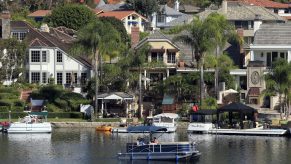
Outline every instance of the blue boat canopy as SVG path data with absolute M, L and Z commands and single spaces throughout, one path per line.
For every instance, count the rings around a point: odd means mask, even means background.
M 166 127 L 158 126 L 131 126 L 127 128 L 127 131 L 130 132 L 150 132 L 163 131 L 167 131 L 167 128 Z

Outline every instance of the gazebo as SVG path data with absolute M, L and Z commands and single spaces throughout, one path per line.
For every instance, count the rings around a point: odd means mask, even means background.
M 101 112 L 103 116 L 103 112 L 106 112 L 107 114 L 107 103 L 111 100 L 120 100 L 121 102 L 125 102 L 126 106 L 126 110 L 125 115 L 126 113 L 126 117 L 128 117 L 128 112 L 132 110 L 132 103 L 135 97 L 127 93 L 123 92 L 111 92 L 109 93 L 103 93 L 99 95 L 98 96 L 98 100 L 101 100 Z
M 220 113 L 229 112 L 229 122 L 232 126 L 233 113 L 235 112 L 240 114 L 240 127 L 243 128 L 244 124 L 243 120 L 245 119 L 245 116 L 247 116 L 248 120 L 255 121 L 256 121 L 255 114 L 256 112 L 257 114 L 257 110 L 244 104 L 237 102 L 233 102 L 229 104 L 222 107 L 218 108 L 217 113 L 218 116 L 217 117 L 219 122 L 219 115 Z

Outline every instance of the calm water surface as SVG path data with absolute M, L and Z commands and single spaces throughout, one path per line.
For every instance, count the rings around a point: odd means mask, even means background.
M 126 142 L 135 141 L 136 138 L 143 135 L 137 134 L 119 134 L 103 133 L 97 132 L 93 129 L 54 129 L 52 134 L 0 134 L 0 164 L 30 164 L 34 163 L 38 164 L 60 164 L 67 163 L 71 164 L 80 163 L 85 164 L 89 163 L 108 164 L 139 163 L 137 164 L 149 163 L 153 164 L 160 163 L 170 163 L 172 162 L 154 161 L 121 161 L 116 158 L 117 153 L 125 150 L 124 146 Z M 191 161 L 186 163 L 209 164 L 291 164 L 291 139 L 283 137 L 242 136 L 212 135 L 186 135 L 185 130 L 181 130 L 173 134 L 163 134 L 160 138 L 158 133 L 155 136 L 159 137 L 159 141 L 195 141 L 198 145 L 198 149 L 203 153 L 198 161 Z

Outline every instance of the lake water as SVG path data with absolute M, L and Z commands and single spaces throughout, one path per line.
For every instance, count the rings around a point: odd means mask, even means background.
M 126 142 L 134 141 L 138 137 L 143 134 L 116 134 L 97 132 L 93 129 L 71 129 L 62 128 L 54 130 L 52 134 L 0 134 L 0 164 L 30 164 L 34 163 L 39 164 L 80 164 L 94 163 L 99 164 L 108 164 L 139 163 L 137 164 L 149 163 L 153 164 L 160 163 L 172 163 L 168 161 L 127 161 L 117 160 L 116 155 L 117 153 L 125 150 L 124 146 Z M 181 130 L 176 133 L 170 134 L 164 134 L 159 138 L 160 134 L 155 134 L 160 141 L 195 141 L 198 145 L 198 149 L 202 154 L 199 160 L 186 162 L 188 163 L 207 164 L 291 164 L 291 139 L 283 137 L 244 136 L 210 135 L 200 135 L 196 134 L 188 135 L 185 130 Z

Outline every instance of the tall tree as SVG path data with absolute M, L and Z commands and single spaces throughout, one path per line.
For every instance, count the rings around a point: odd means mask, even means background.
M 235 30 L 234 26 L 229 23 L 226 19 L 225 16 L 219 14 L 215 12 L 210 14 L 205 21 L 206 25 L 207 23 L 210 30 L 213 35 L 213 37 L 212 39 L 214 44 L 216 48 L 215 53 L 216 58 L 218 59 L 218 58 L 222 53 L 223 49 L 226 44 L 228 40 L 236 36 Z M 216 96 L 217 98 L 219 93 L 218 89 L 219 75 L 219 67 L 217 63 L 215 70 L 215 90 Z
M 8 38 L 10 39 L 6 39 L 0 40 L 0 52 L 1 50 L 0 57 L 0 78 L 12 82 L 13 78 L 18 78 L 21 73 L 23 77 L 23 68 L 26 51 L 26 46 L 25 42 L 19 42 L 17 39 L 13 38 Z
M 122 45 L 120 36 L 118 32 L 108 23 L 103 23 L 98 20 L 96 20 L 88 24 L 80 30 L 78 32 L 77 36 L 78 40 L 76 41 L 75 45 L 72 50 L 73 54 L 80 54 L 86 55 L 86 56 L 94 61 L 95 79 L 95 112 L 97 115 L 98 107 L 98 97 L 99 81 L 99 77 L 100 75 L 98 69 L 102 55 L 113 55 L 117 53 L 120 46 L 121 45 Z M 101 111 L 101 114 L 103 114 L 103 111 Z
M 271 72 L 265 76 L 266 84 L 266 90 L 264 91 L 265 95 L 270 96 L 274 96 L 278 95 L 279 97 L 279 101 L 280 115 L 281 119 L 283 118 L 284 106 L 284 102 L 287 102 L 283 100 L 285 97 L 286 99 L 289 94 L 290 88 L 290 64 L 284 59 L 279 58 L 273 63 Z M 286 94 L 283 98 L 284 93 Z
M 205 93 L 204 86 L 204 70 L 203 72 L 204 68 L 203 69 L 204 63 L 204 57 L 207 51 L 212 47 L 213 47 L 212 41 L 211 39 L 213 36 L 209 27 L 208 23 L 204 23 L 207 22 L 199 19 L 199 18 L 195 18 L 190 24 L 184 26 L 184 28 L 180 28 L 180 30 L 186 29 L 185 30 L 185 31 L 181 33 L 173 39 L 176 41 L 181 41 L 190 46 L 194 55 L 194 57 L 200 68 L 200 106 L 202 103 L 202 101 L 204 97 L 204 91 Z
M 64 26 L 71 29 L 78 30 L 83 27 L 90 22 L 92 22 L 96 17 L 94 13 L 87 7 L 83 5 L 75 4 L 67 4 L 63 6 L 58 6 L 52 10 L 52 12 L 50 16 L 46 17 L 44 21 L 48 22 L 51 26 L 55 27 L 60 26 Z
M 131 5 L 134 10 L 143 15 L 147 17 L 148 19 L 150 15 L 151 17 L 151 14 L 158 11 L 159 7 L 159 1 L 155 0 L 127 0 L 127 3 Z

